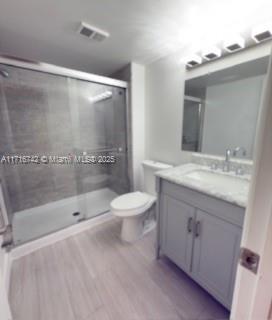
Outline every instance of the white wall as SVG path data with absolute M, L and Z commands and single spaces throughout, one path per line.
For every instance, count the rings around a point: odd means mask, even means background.
M 184 65 L 181 64 L 182 52 L 174 54 L 159 60 L 151 64 L 146 67 L 146 127 L 145 125 L 146 136 L 145 140 L 146 146 L 146 157 L 154 160 L 167 162 L 174 164 L 181 164 L 190 161 L 190 153 L 181 151 L 182 120 L 183 114 L 184 80 L 228 67 L 263 56 L 268 55 L 270 51 L 270 43 L 266 44 L 251 48 L 241 52 L 227 56 L 214 62 L 203 65 L 188 72 L 185 71 Z
M 146 156 L 147 158 L 172 164 L 178 164 L 186 162 L 190 158 L 190 154 L 181 151 L 181 145 L 183 106 L 184 83 L 185 75 L 185 68 L 179 63 L 180 55 L 173 55 L 153 63 L 147 67 L 146 74 Z
M 131 100 L 132 140 L 132 160 L 133 180 L 133 184 L 134 190 L 143 190 L 143 173 L 142 162 L 145 158 L 145 67 L 135 63 L 131 63 Z

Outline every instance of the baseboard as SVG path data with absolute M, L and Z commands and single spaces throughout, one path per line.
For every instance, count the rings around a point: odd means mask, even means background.
M 11 263 L 10 254 L 9 252 L 5 252 L 4 249 L 0 248 L 1 252 L 0 280 L 1 284 L 0 289 L 0 316 L 1 320 L 2 318 L 7 320 L 11 320 L 12 318 L 10 307 L 8 299 L 9 295 L 10 280 L 11 270 Z
M 29 254 L 42 248 L 55 243 L 92 228 L 98 225 L 114 219 L 116 218 L 109 212 L 104 214 L 68 227 L 64 229 L 43 237 L 25 244 L 19 246 L 12 249 L 10 253 L 10 261 L 14 260 Z
M 10 252 L 6 252 L 4 255 L 3 272 L 3 277 L 5 289 L 7 293 L 8 297 L 9 295 L 10 282 L 11 270 L 11 259 Z

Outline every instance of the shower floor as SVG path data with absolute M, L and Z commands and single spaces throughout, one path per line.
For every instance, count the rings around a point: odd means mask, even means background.
M 118 194 L 108 188 L 104 188 L 95 191 L 67 198 L 40 206 L 16 212 L 15 213 L 13 219 L 13 236 L 15 245 L 17 245 L 38 238 L 77 223 L 83 220 L 91 218 L 98 215 L 109 211 L 110 207 L 110 203 Z

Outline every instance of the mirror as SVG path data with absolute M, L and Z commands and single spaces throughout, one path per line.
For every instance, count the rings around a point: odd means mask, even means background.
M 186 151 L 199 152 L 216 155 L 225 155 L 226 149 L 234 150 L 238 146 L 246 149 L 246 154 L 243 152 L 237 156 L 252 159 L 256 129 L 261 99 L 262 89 L 268 65 L 269 57 L 265 57 L 247 62 L 185 81 L 185 88 L 183 118 L 182 149 Z

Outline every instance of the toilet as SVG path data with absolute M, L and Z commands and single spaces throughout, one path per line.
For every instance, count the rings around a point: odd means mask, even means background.
M 146 160 L 142 162 L 144 174 L 144 192 L 139 191 L 128 193 L 119 196 L 112 201 L 110 205 L 111 211 L 113 215 L 122 219 L 121 239 L 126 242 L 133 242 L 139 239 L 155 226 L 155 205 L 156 201 L 155 180 L 155 172 L 161 170 L 171 168 L 172 166 L 167 164 L 150 160 Z

